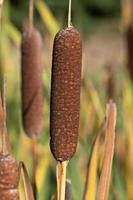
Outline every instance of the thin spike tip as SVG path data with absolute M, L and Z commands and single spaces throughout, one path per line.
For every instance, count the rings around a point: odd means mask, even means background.
M 71 12 L 72 8 L 72 0 L 69 0 L 69 4 L 68 15 L 68 27 L 71 27 L 71 14 L 72 10 Z
M 34 27 L 33 26 L 33 20 L 34 6 L 34 0 L 29 0 L 29 18 L 30 28 Z
M 3 4 L 3 0 L 0 0 L 0 31 L 1 29 L 1 24 L 2 12 Z

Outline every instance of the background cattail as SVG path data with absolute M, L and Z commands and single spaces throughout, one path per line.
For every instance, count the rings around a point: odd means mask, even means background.
M 11 154 L 7 154 L 1 153 L 0 156 L 0 199 L 3 200 L 7 199 L 10 200 L 14 199 L 18 200 L 19 198 L 19 193 L 17 187 L 18 189 L 19 177 L 19 170 L 18 165 L 15 159 Z
M 8 199 L 10 200 L 15 199 L 19 199 L 19 195 L 18 188 L 20 174 L 19 173 L 19 168 L 17 162 L 10 152 L 9 147 L 7 131 L 6 122 L 6 111 L 5 88 L 5 83 L 4 81 L 4 86 L 3 95 L 0 94 L 0 118 L 1 122 L 0 125 L 0 129 L 2 144 L 2 148 L 0 154 L 0 199 L 3 200 Z
M 78 31 L 73 27 L 69 27 L 58 32 L 55 38 L 53 48 L 52 76 L 51 93 L 51 99 L 50 122 L 50 134 L 51 138 L 50 142 L 51 150 L 56 160 L 61 161 L 70 160 L 76 150 L 78 134 L 79 120 L 80 98 L 80 93 L 81 71 L 82 47 L 81 37 Z
M 23 31 L 22 42 L 21 50 L 22 52 L 22 70 L 21 68 L 22 76 L 22 111 L 23 123 L 26 134 L 31 137 L 36 136 L 41 132 L 43 125 L 43 118 L 42 114 L 43 102 L 42 85 L 42 81 L 41 54 L 41 38 L 39 32 L 34 28 L 30 28 L 29 30 L 27 25 L 24 32 Z
M 6 122 L 6 107 L 5 88 L 5 80 L 4 83 L 3 93 L 2 97 L 4 98 L 1 98 L 1 93 L 0 96 L 0 120 L 1 118 L 0 130 L 2 142 L 2 146 L 0 154 L 0 199 L 3 200 L 7 199 L 10 200 L 19 200 L 19 184 L 21 171 L 23 173 L 23 177 L 22 175 L 23 180 L 26 199 L 34 200 L 32 188 L 30 183 L 29 178 L 25 164 L 23 162 L 19 162 L 19 165 L 13 155 L 11 154 L 9 144 L 7 131 Z

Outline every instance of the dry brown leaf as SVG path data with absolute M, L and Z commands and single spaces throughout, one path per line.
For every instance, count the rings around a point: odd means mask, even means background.
M 105 151 L 104 155 L 102 171 L 101 173 L 99 185 L 98 192 L 98 200 L 106 200 L 108 199 L 109 187 L 111 174 L 112 166 L 112 162 L 114 153 L 115 135 L 116 116 L 116 107 L 115 103 L 111 102 L 108 104 L 107 105 L 106 111 L 107 119 L 106 138 L 105 139 Z
M 94 143 L 93 148 L 91 155 L 91 156 L 88 166 L 86 181 L 84 194 L 84 198 L 82 199 L 86 200 L 91 199 L 91 200 L 95 200 L 96 196 L 96 185 L 97 173 L 98 163 L 98 159 L 99 143 L 99 133 Z
M 29 178 L 26 167 L 25 166 L 23 162 L 20 162 L 20 168 L 22 171 L 23 176 L 24 188 L 25 192 L 26 200 L 34 200 L 34 198 L 32 188 L 30 183 Z

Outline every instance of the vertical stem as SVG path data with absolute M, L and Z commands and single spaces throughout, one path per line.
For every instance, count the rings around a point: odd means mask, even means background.
M 0 32 L 1 30 L 1 24 L 2 12 L 3 4 L 3 0 L 0 0 Z
M 4 154 L 8 154 L 9 152 L 9 147 L 7 134 L 6 119 L 6 82 L 4 78 L 3 85 L 3 91 L 2 98 L 3 112 L 3 122 L 1 123 L 3 123 L 2 127 L 3 125 L 2 134 L 2 153 Z
M 34 0 L 29 0 L 29 18 L 30 28 L 34 27 L 33 26 L 33 19 L 34 5 Z
M 9 146 L 7 134 L 6 119 L 6 83 L 5 78 L 4 76 L 2 83 L 3 81 L 3 89 L 0 99 L 1 97 L 1 103 L 0 101 L 1 105 L 2 119 L 1 125 L 2 125 L 1 129 L 2 127 L 2 154 L 8 154 L 9 152 Z M 3 2 L 5 0 L 0 0 L 0 33 L 1 31 L 1 25 L 2 21 L 1 23 L 2 14 Z
M 71 27 L 71 10 L 72 4 L 72 0 L 69 0 L 69 4 L 68 15 L 68 27 Z
M 66 176 L 66 170 L 68 162 L 69 161 L 65 161 L 63 162 L 57 162 L 56 174 L 57 178 L 57 200 L 65 200 L 65 190 Z
M 37 198 L 37 191 L 36 180 L 36 176 L 37 162 L 37 151 L 36 150 L 37 146 L 37 142 L 36 137 L 32 137 L 32 179 L 33 191 L 35 199 L 36 200 Z

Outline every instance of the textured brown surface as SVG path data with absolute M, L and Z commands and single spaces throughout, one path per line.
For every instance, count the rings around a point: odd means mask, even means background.
M 127 43 L 128 57 L 128 68 L 129 74 L 132 80 L 133 80 L 133 24 L 130 24 L 127 31 Z
M 19 178 L 19 171 L 17 163 L 13 156 L 8 154 L 9 155 L 6 155 L 0 154 L 0 199 L 3 200 L 19 200 L 19 194 L 17 188 L 18 188 Z
M 53 52 L 52 72 L 51 95 L 50 121 L 50 134 L 51 138 L 50 143 L 51 150 L 56 160 L 61 161 L 70 160 L 76 150 L 78 137 L 79 120 L 80 98 L 81 69 L 82 49 L 82 43 L 81 38 L 79 32 L 75 28 L 71 27 L 61 31 L 57 33 L 54 41 Z
M 43 118 L 42 114 L 43 106 L 42 82 L 42 78 L 41 57 L 41 38 L 39 32 L 35 29 L 34 29 L 30 32 L 26 30 L 23 33 L 22 40 L 22 44 L 21 48 L 22 52 L 22 59 L 21 57 L 22 65 L 22 70 L 21 68 L 22 76 L 22 106 L 23 124 L 26 134 L 31 137 L 34 135 L 36 136 L 41 132 L 43 124 Z

